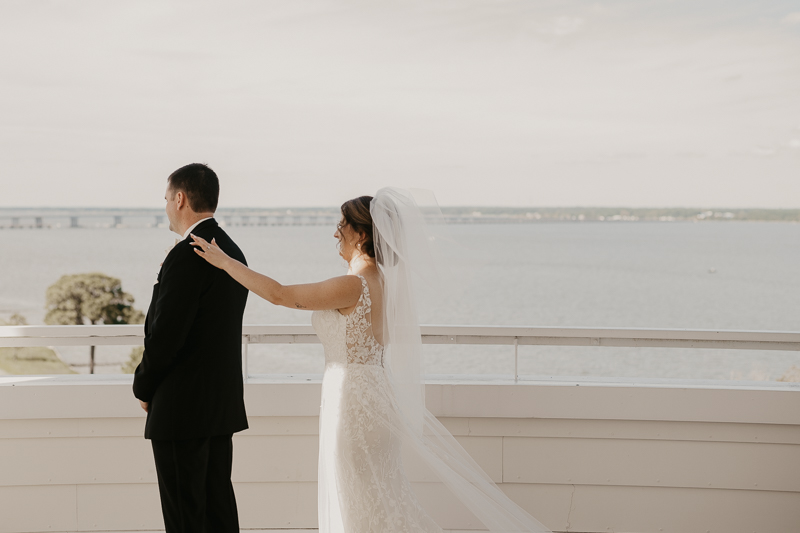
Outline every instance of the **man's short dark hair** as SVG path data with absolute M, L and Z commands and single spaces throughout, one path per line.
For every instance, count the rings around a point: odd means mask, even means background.
M 195 213 L 215 212 L 218 204 L 219 192 L 219 181 L 215 172 L 205 164 L 193 163 L 182 167 L 172 173 L 168 178 L 168 182 L 173 192 L 182 191 L 186 195 L 189 206 Z

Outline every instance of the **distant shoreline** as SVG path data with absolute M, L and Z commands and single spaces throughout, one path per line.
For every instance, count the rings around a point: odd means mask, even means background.
M 550 222 L 719 222 L 740 221 L 757 222 L 800 222 L 800 209 L 733 209 L 673 208 L 577 207 L 508 207 L 463 206 L 441 208 L 445 222 L 453 224 L 508 224 Z M 0 229 L 104 228 L 145 227 L 164 227 L 167 222 L 163 210 L 156 208 L 0 208 Z M 232 226 L 314 226 L 335 224 L 339 217 L 339 209 L 334 207 L 302 208 L 221 208 L 216 215 L 224 224 Z
M 800 222 L 800 209 L 751 209 L 671 208 L 627 208 L 623 207 L 609 208 L 591 208 L 583 207 L 561 208 L 475 208 L 442 208 L 443 214 L 470 214 L 479 213 L 481 217 L 506 216 L 525 218 L 542 221 L 597 221 L 602 222 L 625 221 L 657 221 L 662 222 L 685 221 L 761 221 Z

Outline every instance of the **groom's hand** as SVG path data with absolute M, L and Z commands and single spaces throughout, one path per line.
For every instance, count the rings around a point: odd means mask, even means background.
M 148 411 L 149 407 L 149 403 L 140 400 L 140 404 L 142 408 L 145 412 L 150 412 Z

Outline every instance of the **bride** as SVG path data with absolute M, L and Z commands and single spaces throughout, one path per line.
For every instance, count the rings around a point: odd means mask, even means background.
M 434 268 L 423 214 L 409 191 L 384 187 L 373 197 L 363 196 L 344 203 L 334 237 L 339 241 L 339 253 L 349 264 L 348 274 L 317 283 L 285 286 L 231 258 L 215 245 L 193 235 L 196 253 L 272 304 L 313 311 L 312 324 L 324 347 L 326 362 L 322 386 L 318 483 L 319 529 L 321 533 L 441 532 L 407 478 L 403 464 L 403 455 L 417 455 L 445 488 L 484 526 L 477 529 L 499 532 L 547 532 L 546 528 L 505 496 L 444 427 L 425 407 L 421 365 L 421 341 L 414 294 L 416 278 L 431 278 Z

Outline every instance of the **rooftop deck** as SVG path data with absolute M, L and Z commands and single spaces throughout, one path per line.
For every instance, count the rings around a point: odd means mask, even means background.
M 555 531 L 648 533 L 665 532 L 800 532 L 800 384 L 769 382 L 684 382 L 636 379 L 535 379 L 512 375 L 480 380 L 461 376 L 427 383 L 427 405 L 510 497 Z M 162 528 L 154 468 L 148 443 L 141 438 L 145 417 L 130 393 L 131 376 L 3 376 L 0 385 L 0 532 L 89 531 L 157 531 Z M 245 376 L 250 429 L 236 436 L 234 475 L 243 530 L 300 530 L 316 528 L 316 463 L 320 382 L 318 377 Z M 800 333 L 720 332 L 674 330 L 425 327 L 424 342 L 520 345 L 526 343 L 602 346 L 695 346 L 723 348 L 800 350 Z M 139 326 L 59 327 L 0 327 L 0 345 L 141 344 Z M 468 531 L 477 527 L 467 511 L 437 492 L 422 464 L 408 463 L 409 476 L 436 511 L 436 519 L 447 530 Z M 316 342 L 306 326 L 248 326 L 243 343 Z

